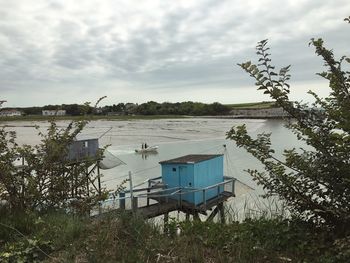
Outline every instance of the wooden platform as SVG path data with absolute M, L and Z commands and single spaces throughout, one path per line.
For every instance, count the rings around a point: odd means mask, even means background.
M 159 180 L 161 177 L 154 178 L 148 180 L 148 187 L 135 189 L 119 193 L 119 198 L 115 199 L 119 204 L 119 208 L 104 210 L 99 209 L 99 213 L 94 215 L 93 217 L 97 218 L 115 214 L 116 213 L 125 213 L 136 214 L 144 218 L 148 219 L 164 215 L 164 218 L 168 218 L 168 213 L 175 211 L 180 211 L 186 214 L 186 219 L 189 215 L 193 215 L 194 218 L 198 218 L 199 214 L 208 215 L 207 213 L 211 211 L 211 212 L 207 219 L 212 220 L 219 211 L 222 218 L 224 217 L 224 208 L 223 203 L 231 197 L 234 197 L 234 186 L 235 178 L 226 176 L 224 182 L 204 188 L 189 190 L 193 193 L 198 192 L 202 193 L 204 202 L 197 205 L 183 200 L 184 195 L 189 194 L 188 189 L 177 188 L 167 189 L 165 185 Z M 205 199 L 206 191 L 211 191 L 211 189 L 218 189 L 217 191 L 218 195 L 210 199 Z M 131 201 L 131 207 L 126 209 L 126 200 Z M 228 191 L 219 192 L 228 184 Z M 146 202 L 140 205 L 139 199 Z
M 92 216 L 93 218 L 97 218 L 106 216 L 111 215 L 117 213 L 135 213 L 146 219 L 149 219 L 176 211 L 180 211 L 185 213 L 194 215 L 199 213 L 207 216 L 207 211 L 212 209 L 212 208 L 221 204 L 229 198 L 235 196 L 230 192 L 225 191 L 218 196 L 214 198 L 210 199 L 204 204 L 203 203 L 196 206 L 195 205 L 182 200 L 178 200 L 169 198 L 151 198 L 158 203 L 135 208 L 134 210 L 130 209 L 125 210 L 120 208 L 111 210 L 102 214 Z
M 204 203 L 197 205 L 197 206 L 191 203 L 182 200 L 178 200 L 169 198 L 151 198 L 159 203 L 141 207 L 137 208 L 137 212 L 141 215 L 146 218 L 151 218 L 156 217 L 163 214 L 175 211 L 180 211 L 191 214 L 199 213 L 207 215 L 207 211 L 212 209 L 215 206 L 224 202 L 229 198 L 235 196 L 230 192 L 224 191 L 220 195 L 208 200 L 204 205 Z

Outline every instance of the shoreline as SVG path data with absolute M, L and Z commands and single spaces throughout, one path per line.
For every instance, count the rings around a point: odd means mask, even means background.
M 11 122 L 18 121 L 22 122 L 29 121 L 47 121 L 54 120 L 58 121 L 67 120 L 89 120 L 93 121 L 100 120 L 118 121 L 141 120 L 146 120 L 169 119 L 188 119 L 192 118 L 215 119 L 289 119 L 289 117 L 283 116 L 262 116 L 240 115 L 227 115 L 207 116 L 209 115 L 201 116 L 175 115 L 133 115 L 111 116 L 102 116 L 98 115 L 90 116 L 43 116 L 38 116 L 2 117 L 0 117 L 0 127 L 3 122 Z M 10 126 L 9 124 L 5 126 Z

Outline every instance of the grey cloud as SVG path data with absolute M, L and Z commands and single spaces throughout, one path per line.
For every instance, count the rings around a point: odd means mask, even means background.
M 339 10 L 339 6 L 350 6 L 344 0 L 322 2 L 316 1 L 307 1 L 294 6 L 274 1 L 274 5 L 257 2 L 258 10 L 241 8 L 248 2 L 210 0 L 196 5 L 191 9 L 180 7 L 168 11 L 164 5 L 164 10 L 157 23 L 152 24 L 150 20 L 153 16 L 152 10 L 145 10 L 149 12 L 147 20 L 141 13 L 135 15 L 145 22 L 137 26 L 130 26 L 129 11 L 125 6 L 106 13 L 99 13 L 96 1 L 96 13 L 82 2 L 78 9 L 74 9 L 74 3 L 59 1 L 42 2 L 37 13 L 23 12 L 23 21 L 16 13 L 16 1 L 9 7 L 0 6 L 0 13 L 4 19 L 0 23 L 0 91 L 8 91 L 10 85 L 15 93 L 23 91 L 23 82 L 42 89 L 42 83 L 46 83 L 48 89 L 58 83 L 76 86 L 78 91 L 83 86 L 91 92 L 98 92 L 94 85 L 89 86 L 89 78 L 98 79 L 102 82 L 123 81 L 152 92 L 153 88 L 163 88 L 164 90 L 192 85 L 199 89 L 201 85 L 241 87 L 252 84 L 235 63 L 255 58 L 254 47 L 257 41 L 269 37 L 274 61 L 279 66 L 292 64 L 293 81 L 315 81 L 319 78 L 314 73 L 322 69 L 322 64 L 307 44 L 310 38 L 319 35 L 327 40 L 330 46 L 341 55 L 346 51 L 349 40 L 348 27 L 338 15 L 345 11 Z

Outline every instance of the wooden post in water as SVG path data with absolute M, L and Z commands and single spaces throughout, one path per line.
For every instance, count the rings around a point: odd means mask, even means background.
M 232 182 L 232 193 L 235 198 L 235 179 L 233 179 Z
M 131 171 L 129 171 L 128 175 L 129 173 L 129 181 L 130 193 L 130 197 L 132 201 L 133 198 L 133 187 L 132 178 Z
M 99 168 L 100 161 L 98 161 L 97 164 L 97 174 L 98 184 L 98 188 L 99 196 L 101 196 L 101 185 L 100 170 L 100 166 Z
M 150 200 L 148 196 L 150 192 L 151 183 L 149 179 L 148 181 L 148 185 L 147 194 L 147 206 L 151 205 L 150 204 Z

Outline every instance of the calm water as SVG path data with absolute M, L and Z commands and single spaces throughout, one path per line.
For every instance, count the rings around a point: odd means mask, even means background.
M 103 135 L 100 139 L 100 145 L 110 145 L 108 150 L 127 164 L 103 171 L 103 185 L 109 189 L 115 189 L 130 171 L 132 172 L 134 184 L 140 183 L 149 178 L 160 176 L 160 161 L 169 159 L 189 154 L 216 154 L 221 153 L 225 154 L 224 162 L 225 174 L 237 178 L 241 183 L 237 184 L 236 189 L 238 197 L 243 197 L 248 194 L 262 192 L 244 170 L 250 168 L 261 168 L 260 164 L 244 150 L 236 147 L 234 142 L 225 139 L 225 134 L 232 126 L 246 124 L 248 130 L 253 136 L 261 132 L 272 133 L 272 143 L 276 151 L 276 155 L 280 156 L 284 148 L 292 148 L 300 144 L 292 133 L 285 128 L 282 120 L 246 120 L 189 118 L 185 119 L 142 120 L 124 121 L 107 121 L 101 120 L 91 122 L 79 138 L 97 138 Z M 33 125 L 39 125 L 39 129 L 44 132 L 48 126 L 48 122 L 10 122 L 1 124 L 12 125 L 6 129 L 17 131 L 18 142 L 33 145 L 41 141 Z M 135 149 L 141 147 L 142 142 L 147 142 L 148 145 L 159 145 L 158 154 L 152 154 L 145 156 L 135 153 Z M 63 127 L 68 124 L 67 120 L 57 123 Z M 255 191 L 246 186 L 254 187 Z M 226 144 L 226 150 L 222 145 Z

